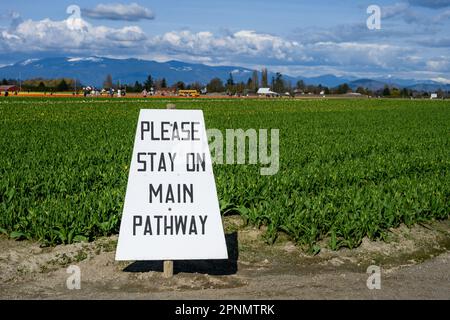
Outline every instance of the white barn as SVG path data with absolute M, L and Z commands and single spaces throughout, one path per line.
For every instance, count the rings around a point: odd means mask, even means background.
M 258 95 L 263 96 L 261 95 L 270 96 L 279 96 L 279 94 L 270 90 L 270 88 L 259 88 L 257 92 Z

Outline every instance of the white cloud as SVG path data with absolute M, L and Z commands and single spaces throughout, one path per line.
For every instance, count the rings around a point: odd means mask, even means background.
M 450 79 L 442 77 L 435 77 L 437 78 L 433 78 L 429 79 L 431 80 L 442 83 L 446 84 L 450 84 Z
M 402 64 L 399 59 L 404 58 L 408 50 L 404 48 L 386 44 L 383 45 L 348 41 L 338 43 L 334 41 L 309 43 L 303 44 L 298 41 L 290 40 L 274 35 L 256 32 L 251 30 L 241 30 L 230 34 L 218 35 L 208 31 L 199 32 L 195 33 L 187 30 L 170 32 L 149 38 L 138 26 L 126 26 L 118 29 L 102 26 L 94 26 L 82 19 L 69 20 L 55 21 L 48 19 L 37 21 L 28 20 L 21 22 L 12 33 L 2 32 L 3 38 L 10 51 L 27 52 L 37 51 L 42 52 L 46 51 L 95 55 L 130 55 L 143 57 L 163 55 L 167 58 L 220 64 L 226 63 L 243 64 L 292 65 L 298 64 L 312 65 L 345 66 L 371 68 L 393 68 Z
M 1 36 L 4 40 L 19 40 L 21 39 L 17 36 L 13 34 L 11 34 L 6 31 L 2 31 Z
M 55 21 L 48 19 L 38 21 L 28 20 L 22 22 L 13 30 L 8 32 L 4 31 L 0 33 L 0 38 L 11 52 L 17 52 L 50 51 L 52 50 L 64 52 L 78 52 L 89 50 L 95 53 L 103 54 L 123 48 L 142 48 L 140 43 L 146 39 L 145 33 L 138 26 L 128 26 L 121 28 L 111 28 L 103 26 L 94 26 L 82 19 L 70 19 L 59 21 Z
M 446 57 L 438 57 L 428 60 L 426 63 L 427 68 L 431 71 L 444 72 L 448 72 L 450 69 L 450 59 Z
M 370 68 L 381 68 L 385 69 L 390 68 L 396 68 L 396 66 L 401 65 L 405 55 L 410 53 L 410 49 L 409 49 L 388 44 L 379 45 L 381 44 L 350 42 L 339 43 L 329 42 L 319 42 L 308 47 L 308 52 L 317 59 L 316 64 L 348 66 Z
M 72 57 L 67 59 L 68 62 L 78 62 L 83 61 L 100 62 L 104 60 L 102 58 L 94 57 Z M 35 60 L 33 59 L 27 59 L 30 60 Z
M 274 35 L 259 33 L 249 30 L 242 30 L 229 35 L 219 36 L 209 32 L 201 32 L 195 33 L 185 30 L 183 31 L 172 31 L 155 37 L 149 41 L 150 45 L 158 50 L 173 54 L 191 54 L 195 56 L 211 56 L 217 59 L 237 57 L 241 57 L 245 59 L 268 59 L 283 60 L 287 62 L 307 60 L 307 56 L 302 53 L 302 47 L 298 42 L 290 41 Z
M 115 3 L 111 4 L 99 4 L 93 9 L 81 9 L 84 16 L 94 19 L 121 20 L 130 21 L 149 20 L 154 19 L 154 13 L 149 9 L 141 6 L 136 3 L 126 4 L 122 4 Z
M 25 53 L 32 57 L 31 53 L 50 54 L 66 54 L 72 57 L 96 55 L 121 58 L 136 57 L 161 61 L 174 59 L 190 62 L 197 62 L 217 65 L 230 64 L 246 66 L 276 66 L 291 71 L 299 67 L 316 72 L 327 73 L 326 69 L 334 73 L 364 73 L 387 72 L 395 74 L 420 70 L 438 73 L 449 69 L 443 60 L 426 58 L 427 52 L 423 52 L 403 43 L 386 42 L 382 44 L 375 38 L 364 36 L 362 28 L 358 29 L 365 42 L 358 38 L 351 39 L 350 30 L 344 30 L 341 35 L 326 41 L 326 36 L 315 39 L 303 39 L 299 36 L 294 40 L 275 35 L 248 30 L 243 30 L 225 34 L 216 34 L 210 31 L 194 32 L 188 30 L 174 31 L 151 37 L 146 35 L 139 26 L 125 26 L 121 28 L 114 28 L 103 26 L 96 26 L 80 18 L 71 18 L 60 21 L 45 19 L 37 21 L 30 20 L 22 21 L 13 29 L 0 29 L 0 51 L 12 54 Z

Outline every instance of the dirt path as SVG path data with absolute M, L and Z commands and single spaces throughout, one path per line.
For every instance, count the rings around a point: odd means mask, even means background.
M 175 276 L 171 279 L 164 279 L 161 274 L 162 262 L 114 262 L 114 256 L 117 237 L 104 238 L 91 243 L 42 248 L 34 242 L 9 240 L 4 237 L 0 238 L 0 299 L 7 299 L 187 299 L 450 299 L 450 221 L 438 222 L 425 226 L 417 226 L 411 229 L 404 227 L 391 231 L 389 242 L 375 242 L 364 240 L 360 247 L 353 250 L 343 249 L 336 252 L 325 249 L 315 256 L 308 255 L 282 236 L 272 247 L 267 245 L 261 240 L 262 231 L 243 227 L 238 217 L 226 217 L 225 221 L 230 260 L 224 261 L 175 261 Z M 366 283 L 368 276 L 366 270 L 369 265 L 381 266 L 381 290 L 368 290 Z M 81 290 L 68 290 L 65 281 L 71 275 L 66 272 L 68 265 L 77 265 L 81 271 Z

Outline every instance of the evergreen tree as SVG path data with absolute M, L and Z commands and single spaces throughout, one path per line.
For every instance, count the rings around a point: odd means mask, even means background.
M 144 83 L 144 87 L 147 89 L 145 90 L 150 90 L 154 87 L 154 83 L 151 75 L 148 75 L 148 76 L 145 82 Z
M 274 78 L 272 78 L 273 84 L 273 91 L 279 93 L 284 93 L 285 91 L 285 87 L 284 82 L 282 78 L 282 74 L 278 72 L 277 72 Z
M 164 77 L 161 81 L 161 88 L 167 88 L 167 83 L 165 78 Z
M 231 87 L 234 86 L 234 82 L 233 77 L 231 72 L 229 75 L 229 77 L 227 81 L 227 87 Z
M 403 88 L 401 92 L 401 96 L 405 98 L 406 97 L 408 97 L 410 95 L 408 90 L 407 88 Z
M 141 83 L 138 81 L 136 81 L 134 85 L 134 92 L 141 92 L 143 91 L 143 87 Z
M 235 93 L 236 90 L 233 77 L 231 73 L 230 73 L 226 83 L 226 88 L 227 92 L 231 94 L 231 93 Z
M 46 91 L 46 87 L 44 83 L 44 82 L 41 81 L 38 86 L 37 89 L 39 92 L 43 92 Z
M 66 79 L 62 79 L 60 83 L 57 85 L 56 90 L 58 91 L 62 91 L 62 92 L 70 90 L 69 89 L 69 87 L 66 81 L 64 80 Z
M 185 83 L 182 81 L 178 81 L 175 85 L 175 89 L 178 90 L 184 90 L 185 88 Z
M 349 92 L 350 88 L 348 84 L 346 83 L 339 85 L 336 91 L 339 94 L 345 94 Z

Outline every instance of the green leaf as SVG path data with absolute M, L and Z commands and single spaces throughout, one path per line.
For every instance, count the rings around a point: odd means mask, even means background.
M 310 247 L 309 252 L 310 253 L 313 255 L 317 255 L 321 250 L 321 247 L 317 245 L 312 245 L 314 246 Z
M 19 240 L 22 239 L 27 238 L 27 235 L 25 233 L 17 231 L 14 231 L 10 233 L 10 237 L 13 239 Z
M 73 238 L 73 242 L 88 242 L 89 240 L 86 236 L 80 235 L 78 235 Z

